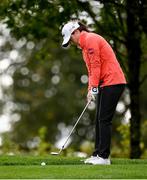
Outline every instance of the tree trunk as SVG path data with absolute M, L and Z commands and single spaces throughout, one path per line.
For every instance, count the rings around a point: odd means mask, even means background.
M 131 102 L 130 107 L 131 112 L 130 129 L 130 147 L 131 149 L 130 154 L 130 158 L 140 158 L 141 155 L 140 140 L 141 135 L 140 130 L 141 113 L 140 112 L 140 91 L 139 93 L 140 88 L 140 84 L 139 80 L 140 74 L 141 54 L 141 32 L 139 24 L 138 15 L 138 1 L 136 0 L 127 0 L 127 5 L 126 3 L 127 11 L 127 27 L 128 31 L 126 39 L 127 41 L 128 58 L 129 78 L 128 76 Z

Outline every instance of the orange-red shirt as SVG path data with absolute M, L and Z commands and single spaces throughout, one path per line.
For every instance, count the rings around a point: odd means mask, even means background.
M 82 31 L 80 35 L 79 43 L 82 50 L 83 58 L 86 64 L 88 72 L 88 79 L 89 77 L 88 84 L 88 91 L 92 87 L 98 87 L 99 85 L 102 87 L 111 85 L 122 84 L 126 84 L 126 80 L 123 72 L 111 47 L 105 39 L 99 35 L 94 33 L 83 31 Z

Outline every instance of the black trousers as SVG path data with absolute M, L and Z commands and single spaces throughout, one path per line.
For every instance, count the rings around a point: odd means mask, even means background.
M 125 87 L 125 84 L 121 84 L 117 85 L 107 86 L 99 88 L 99 92 L 97 96 L 96 103 L 96 127 L 95 132 L 96 130 L 95 143 L 95 151 L 93 152 L 93 156 L 97 156 L 97 155 L 103 158 L 108 158 L 110 154 L 111 137 L 112 119 L 115 112 L 116 107 L 120 97 Z

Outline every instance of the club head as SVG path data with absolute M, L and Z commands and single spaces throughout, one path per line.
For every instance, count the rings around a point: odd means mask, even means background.
M 59 153 L 57 152 L 52 152 L 49 154 L 54 155 L 59 155 Z
M 64 147 L 64 145 L 60 150 L 59 152 L 51 152 L 51 155 L 59 155 L 62 151 Z

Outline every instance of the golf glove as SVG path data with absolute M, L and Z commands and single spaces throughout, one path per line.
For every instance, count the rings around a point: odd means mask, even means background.
M 95 101 L 96 99 L 96 97 L 98 93 L 98 88 L 96 87 L 92 87 L 90 91 L 89 89 L 87 96 L 87 100 L 88 102 L 91 101 Z

